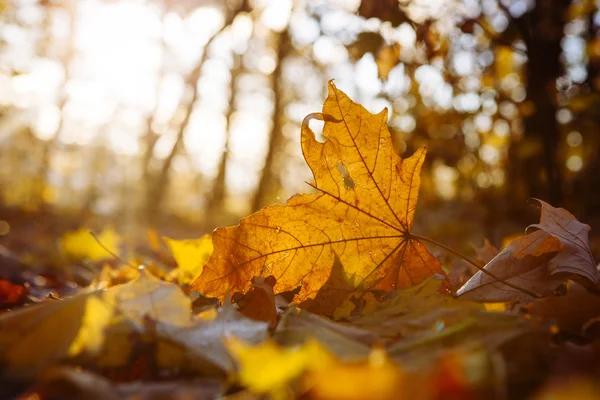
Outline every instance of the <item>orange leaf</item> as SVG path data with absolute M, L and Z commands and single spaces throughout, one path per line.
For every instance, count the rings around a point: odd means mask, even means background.
M 273 275 L 276 279 L 275 294 L 302 286 L 296 298 L 298 302 L 314 299 L 331 274 L 337 256 L 343 268 L 343 279 L 335 279 L 339 290 L 328 289 L 331 295 L 320 304 L 320 311 L 330 315 L 349 293 L 356 289 L 372 289 L 388 291 L 409 287 L 436 273 L 443 274 L 439 263 L 424 245 L 410 236 L 420 185 L 420 171 L 427 149 L 420 149 L 404 160 L 394 153 L 392 141 L 386 125 L 387 109 L 374 116 L 330 83 L 328 96 L 322 112 L 307 115 L 302 126 L 301 143 L 304 156 L 315 177 L 315 183 L 310 184 L 318 193 L 295 195 L 283 206 L 270 206 L 242 220 L 238 226 L 218 229 L 213 234 L 214 251 L 199 278 L 191 284 L 191 289 L 222 299 L 229 293 L 249 291 L 252 277 Z M 323 135 L 326 139 L 324 143 L 318 142 L 308 124 L 311 119 L 325 120 Z

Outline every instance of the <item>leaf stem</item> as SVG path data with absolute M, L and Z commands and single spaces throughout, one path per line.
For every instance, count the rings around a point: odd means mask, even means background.
M 478 264 L 470 258 L 447 246 L 430 238 L 409 233 L 409 237 L 426 242 L 430 243 L 443 249 L 462 259 L 472 265 L 480 271 L 494 279 L 494 280 L 512 288 L 525 294 L 536 299 L 541 297 L 536 294 L 526 289 L 514 284 L 507 281 L 499 277 L 493 273 Z

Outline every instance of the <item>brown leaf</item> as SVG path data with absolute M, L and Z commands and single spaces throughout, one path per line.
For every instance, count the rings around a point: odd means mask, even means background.
M 215 320 L 209 321 L 195 320 L 192 326 L 181 328 L 163 326 L 162 335 L 184 349 L 184 362 L 191 370 L 203 371 L 207 369 L 206 362 L 211 363 L 224 372 L 230 372 L 234 370 L 234 364 L 222 340 L 229 336 L 234 336 L 249 343 L 256 344 L 266 339 L 268 335 L 268 323 L 252 320 L 242 315 L 228 302 L 220 308 Z
M 553 294 L 555 288 L 570 276 L 575 276 L 592 285 L 597 285 L 600 281 L 600 277 L 594 263 L 589 246 L 588 235 L 590 227 L 577 221 L 573 215 L 561 208 L 555 208 L 541 200 L 537 200 L 541 206 L 541 214 L 540 223 L 529 226 L 537 230 L 514 241 L 486 265 L 485 269 L 505 281 L 530 291 L 539 296 L 548 296 Z M 514 288 L 510 287 L 479 271 L 457 292 L 458 295 L 471 300 L 493 302 L 530 300 L 531 296 Z
M 487 238 L 484 238 L 484 244 L 480 247 L 474 247 L 477 257 L 478 261 L 482 261 L 482 265 L 489 263 L 499 252 L 497 248 L 493 245 L 490 242 Z
M 596 267 L 589 245 L 589 233 L 591 229 L 589 225 L 579 222 L 573 215 L 563 208 L 556 208 L 541 200 L 535 199 L 540 204 L 541 212 L 540 223 L 531 225 L 528 229 L 538 229 L 547 232 L 560 241 L 564 248 L 547 264 L 551 274 L 562 273 L 567 273 L 581 276 L 596 285 L 600 284 L 600 275 Z
M 387 109 L 374 116 L 330 83 L 328 97 L 321 112 L 306 116 L 302 129 L 301 142 L 304 156 L 315 177 L 315 183 L 310 184 L 318 193 L 293 196 L 284 206 L 270 206 L 240 221 L 240 226 L 217 229 L 213 235 L 214 251 L 199 278 L 189 288 L 223 300 L 228 293 L 249 291 L 251 277 L 273 275 L 277 280 L 275 294 L 301 287 L 296 299 L 300 302 L 314 298 L 330 276 L 336 255 L 344 267 L 344 277 L 351 277 L 350 288 L 390 291 L 415 285 L 434 273 L 444 274 L 439 263 L 423 244 L 410 236 L 420 185 L 420 172 L 426 152 L 425 148 L 418 149 L 411 157 L 403 159 L 394 153 L 392 141 L 386 125 Z M 330 315 L 349 293 L 341 291 L 322 304 L 321 312 Z M 325 120 L 323 134 L 326 139 L 324 143 L 318 142 L 308 124 L 311 119 Z
M 582 329 L 586 323 L 596 317 L 600 316 L 600 297 L 596 294 L 586 291 L 584 287 L 574 282 L 569 282 L 567 294 L 560 296 L 555 296 L 546 298 L 538 299 L 526 307 L 528 314 L 539 317 L 557 324 L 561 331 L 578 334 L 584 333 Z
M 273 275 L 265 278 L 261 277 L 253 277 L 252 282 L 253 288 L 246 294 L 236 293 L 237 296 L 234 295 L 234 301 L 238 306 L 241 313 L 247 317 L 256 320 L 270 323 L 274 323 L 277 317 L 276 300 L 273 291 L 276 281 Z
M 558 254 L 561 248 L 560 241 L 544 231 L 538 231 L 514 241 L 486 265 L 485 269 L 499 277 L 505 281 L 534 292 L 540 296 L 551 295 L 556 287 L 562 282 L 562 278 L 553 277 L 549 272 L 547 267 L 548 261 Z M 486 274 L 479 271 L 463 286 L 459 290 L 456 294 L 467 300 L 489 302 L 503 302 L 532 298 L 523 292 L 508 286 Z
M 23 286 L 14 284 L 6 280 L 0 279 L 0 309 L 17 305 L 19 305 L 26 299 L 28 292 L 27 288 Z

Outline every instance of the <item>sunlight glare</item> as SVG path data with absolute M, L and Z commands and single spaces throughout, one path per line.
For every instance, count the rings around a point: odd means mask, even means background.
M 566 161 L 566 166 L 568 170 L 572 172 L 576 172 L 580 171 L 583 167 L 583 159 L 578 155 L 571 155 Z
M 269 0 L 265 8 L 261 14 L 260 20 L 265 26 L 274 31 L 279 32 L 283 31 L 288 25 L 292 12 L 292 0 Z
M 217 172 L 218 164 L 222 156 L 222 150 L 225 144 L 225 138 L 227 126 L 227 120 L 223 114 L 209 110 L 203 108 L 195 111 L 191 117 L 190 124 L 184 136 L 184 142 L 185 148 L 192 158 L 197 169 L 207 176 L 214 177 Z
M 46 104 L 38 110 L 33 126 L 33 132 L 40 140 L 48 140 L 54 137 L 56 133 L 60 123 L 61 116 L 59 108 L 53 104 Z

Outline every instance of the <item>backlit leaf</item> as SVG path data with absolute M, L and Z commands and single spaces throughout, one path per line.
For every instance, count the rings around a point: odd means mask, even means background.
M 420 185 L 420 172 L 426 153 L 425 147 L 418 150 L 410 157 L 403 159 L 396 155 L 386 124 L 387 109 L 374 116 L 330 83 L 328 97 L 321 112 L 306 116 L 302 129 L 301 142 L 304 156 L 315 177 L 315 183 L 310 184 L 317 193 L 296 195 L 283 206 L 270 206 L 242 220 L 239 226 L 217 229 L 213 235 L 214 251 L 199 278 L 192 283 L 191 289 L 223 300 L 228 293 L 249 291 L 252 277 L 273 275 L 276 279 L 275 294 L 302 286 L 295 300 L 300 302 L 315 298 L 331 274 L 337 256 L 344 270 L 345 282 L 339 281 L 320 305 L 319 312 L 331 315 L 337 306 L 355 289 L 365 290 L 369 289 L 389 291 L 416 285 L 435 273 L 444 274 L 439 263 L 424 245 L 410 236 Z M 324 143 L 318 142 L 308 124 L 311 119 L 325 120 L 323 135 L 326 139 Z

